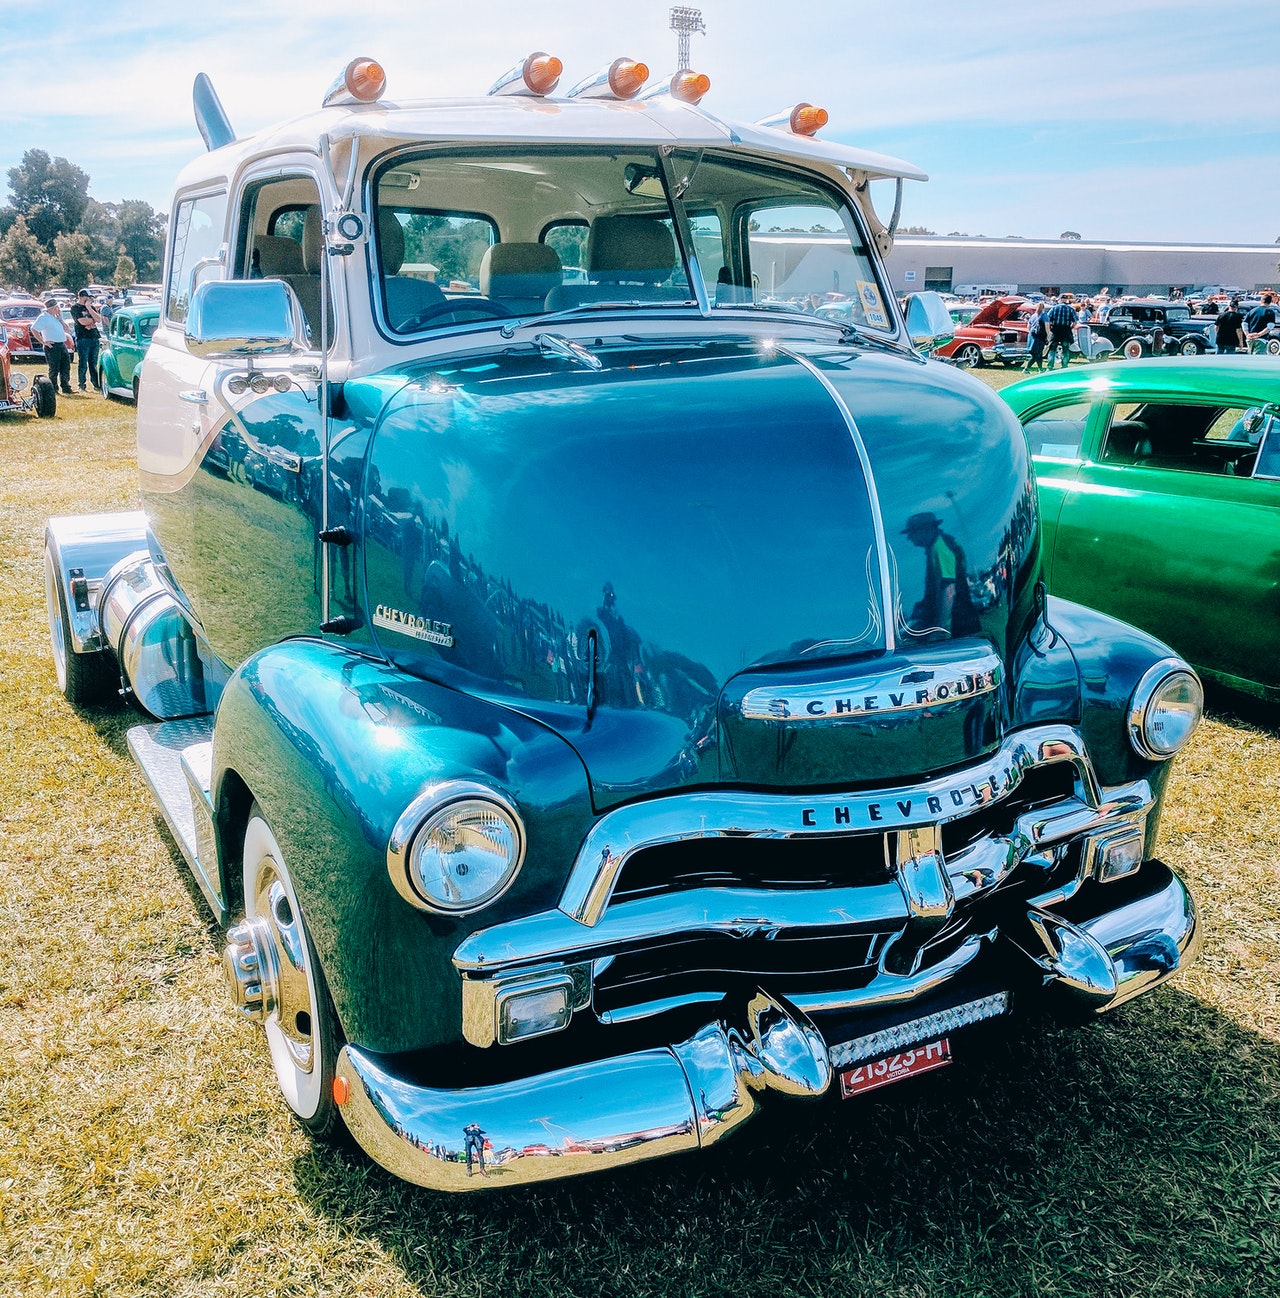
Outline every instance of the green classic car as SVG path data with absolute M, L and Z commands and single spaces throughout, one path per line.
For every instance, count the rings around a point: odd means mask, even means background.
M 136 401 L 139 381 L 139 367 L 158 325 L 159 304 L 149 304 L 121 307 L 112 316 L 100 355 L 98 378 L 99 387 L 105 397 L 123 396 Z
M 1001 393 L 1024 425 L 1037 475 L 1049 583 L 1053 593 L 1117 615 L 1171 644 L 1203 674 L 1223 685 L 1271 700 L 1280 699 L 1280 419 L 1280 367 L 1268 357 L 1202 357 L 1193 362 L 1153 360 L 1112 367 L 1059 371 L 1012 385 Z

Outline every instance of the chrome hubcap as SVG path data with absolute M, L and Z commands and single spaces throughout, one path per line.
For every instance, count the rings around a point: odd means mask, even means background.
M 263 1001 L 261 1019 L 270 1019 L 294 1065 L 303 1073 L 312 1070 L 314 1055 L 314 1014 L 307 968 L 308 950 L 299 917 L 295 912 L 275 861 L 268 856 L 260 864 L 257 875 L 257 887 L 249 908 L 251 917 L 245 924 L 252 927 L 254 942 L 258 949 Z

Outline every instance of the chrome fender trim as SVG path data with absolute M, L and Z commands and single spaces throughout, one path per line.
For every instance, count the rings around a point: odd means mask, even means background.
M 371 1054 L 345 1045 L 337 1062 L 335 1088 L 348 1129 L 373 1160 L 405 1180 L 441 1191 L 463 1191 L 533 1183 L 612 1168 L 709 1145 L 734 1131 L 758 1109 L 758 1096 L 771 1089 L 791 1096 L 819 1096 L 827 1090 L 833 1075 L 825 1041 L 803 1014 L 759 991 L 746 1005 L 739 1026 L 713 1022 L 679 1045 L 642 1051 L 508 1083 L 460 1091 L 417 1086 L 389 1073 Z

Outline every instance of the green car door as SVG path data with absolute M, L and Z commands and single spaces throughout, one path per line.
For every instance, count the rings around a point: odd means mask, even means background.
M 1264 476 L 1280 452 L 1280 421 L 1271 421 L 1261 450 L 1241 432 L 1248 406 L 1164 396 L 1147 401 L 1097 402 L 1088 422 L 1089 434 L 1078 467 L 1058 484 L 1063 498 L 1046 549 L 1050 556 L 1050 587 L 1054 593 L 1118 616 L 1165 640 L 1204 672 L 1233 687 L 1266 694 L 1280 689 L 1280 479 Z M 1037 463 L 1042 489 L 1051 466 Z

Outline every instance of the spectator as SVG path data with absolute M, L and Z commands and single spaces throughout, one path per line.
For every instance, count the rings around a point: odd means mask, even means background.
M 31 331 L 43 344 L 50 382 L 56 390 L 60 389 L 64 395 L 71 395 L 73 391 L 70 380 L 71 362 L 71 351 L 66 328 L 59 313 L 57 299 L 50 298 L 44 303 L 45 309 L 32 323 Z
M 1037 303 L 1034 313 L 1028 320 L 1028 356 L 1023 367 L 1023 372 L 1029 372 L 1033 364 L 1039 372 L 1044 370 L 1044 355 L 1048 334 L 1043 303 Z
M 1245 330 L 1249 344 L 1265 336 L 1267 330 L 1277 322 L 1277 314 L 1273 302 L 1272 293 L 1263 293 L 1261 305 L 1252 309 L 1245 320 Z
M 1215 326 L 1217 352 L 1225 354 L 1233 354 L 1240 350 L 1247 350 L 1247 344 L 1245 339 L 1244 320 L 1239 308 L 1238 298 L 1232 297 L 1228 310 L 1218 315 Z
M 1074 330 L 1079 317 L 1069 302 L 1057 298 L 1045 313 L 1045 322 L 1049 328 L 1048 371 L 1054 368 L 1055 354 L 1060 360 L 1060 368 L 1067 368 L 1070 357 L 1070 350 L 1075 338 Z
M 75 334 L 75 347 L 78 359 L 77 376 L 79 391 L 86 392 L 86 375 L 96 383 L 100 340 L 99 326 L 103 318 L 92 302 L 87 289 L 80 289 L 77 294 L 77 299 L 72 311 Z

